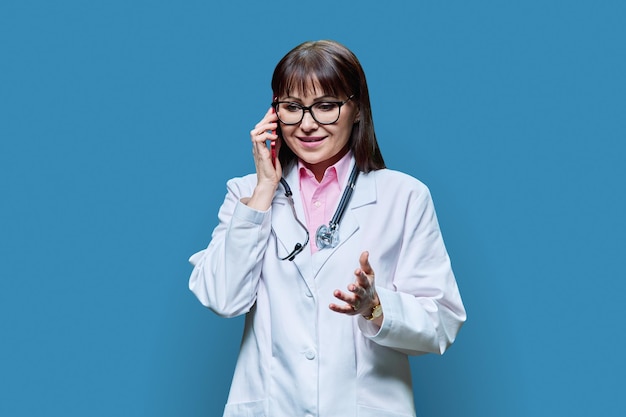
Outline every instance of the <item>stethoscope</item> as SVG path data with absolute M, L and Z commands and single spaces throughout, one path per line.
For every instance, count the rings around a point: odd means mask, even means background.
M 340 243 L 338 226 L 348 205 L 354 190 L 359 171 L 355 163 L 352 170 L 346 187 L 342 195 L 337 209 L 330 221 L 328 225 L 321 225 L 316 232 L 316 244 L 318 249 L 333 248 Z M 279 257 L 280 260 L 286 260 L 293 261 L 295 257 L 305 248 L 309 241 L 309 233 L 307 227 L 298 219 L 295 208 L 291 189 L 286 180 L 281 177 L 280 182 L 285 190 L 285 195 L 291 207 L 295 220 L 304 231 L 305 235 L 304 243 L 296 243 L 294 250 L 285 257 Z

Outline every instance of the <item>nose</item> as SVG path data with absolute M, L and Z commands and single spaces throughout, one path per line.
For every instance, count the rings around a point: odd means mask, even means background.
M 317 129 L 318 126 L 316 121 L 315 120 L 312 116 L 310 111 L 305 111 L 303 117 L 303 118 L 300 124 L 300 128 L 304 131 L 309 131 Z

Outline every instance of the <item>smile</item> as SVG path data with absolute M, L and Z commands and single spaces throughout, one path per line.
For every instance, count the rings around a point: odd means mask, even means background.
M 323 140 L 327 137 L 325 136 L 317 136 L 315 137 L 298 137 L 298 138 L 300 141 L 309 143 L 318 142 Z

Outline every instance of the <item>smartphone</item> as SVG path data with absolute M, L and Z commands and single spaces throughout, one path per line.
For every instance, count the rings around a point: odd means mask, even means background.
M 270 146 L 271 158 L 274 168 L 276 165 L 276 159 L 277 155 L 276 148 L 276 140 L 272 140 L 271 142 L 270 140 Z M 275 135 L 276 134 L 276 130 L 272 130 L 271 134 Z M 275 113 L 275 109 L 272 105 L 272 113 Z M 273 97 L 273 103 L 276 99 L 276 97 Z

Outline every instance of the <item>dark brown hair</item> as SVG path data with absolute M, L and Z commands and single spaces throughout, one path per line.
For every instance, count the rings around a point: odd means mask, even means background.
M 357 58 L 349 49 L 335 41 L 325 40 L 301 43 L 285 55 L 277 65 L 274 71 L 271 84 L 274 96 L 288 95 L 293 91 L 306 92 L 308 88 L 320 87 L 326 95 L 339 96 L 343 94 L 347 97 L 354 96 L 352 100 L 357 104 L 359 111 L 359 120 L 353 126 L 349 141 L 349 145 L 354 155 L 358 168 L 363 172 L 386 168 L 376 138 L 373 123 L 369 94 L 365 75 L 360 63 Z M 286 168 L 295 162 L 297 158 L 284 142 L 280 149 L 279 158 L 282 166 Z

